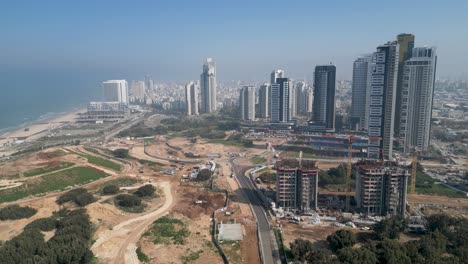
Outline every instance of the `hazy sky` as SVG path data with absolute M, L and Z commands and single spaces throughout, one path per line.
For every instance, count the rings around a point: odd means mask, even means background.
M 275 68 L 285 69 L 289 77 L 310 79 L 315 65 L 332 62 L 337 65 L 338 78 L 351 78 L 352 62 L 356 56 L 374 51 L 376 46 L 393 39 L 400 32 L 416 34 L 416 46 L 433 45 L 438 48 L 438 77 L 468 78 L 468 1 L 408 1 L 286 1 L 205 1 L 199 0 L 173 1 L 49 1 L 45 0 L 37 1 L 5 0 L 0 2 L 0 70 L 31 72 L 40 69 L 83 72 L 83 79 L 89 73 L 103 72 L 102 79 L 119 78 L 142 78 L 147 73 L 157 80 L 180 80 L 199 79 L 203 58 L 212 57 L 216 60 L 219 80 L 268 80 L 268 73 Z

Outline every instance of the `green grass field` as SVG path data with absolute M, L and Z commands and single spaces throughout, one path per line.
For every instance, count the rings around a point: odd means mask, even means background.
M 144 236 L 150 237 L 154 244 L 166 244 L 164 245 L 173 244 L 185 244 L 185 238 L 190 235 L 190 231 L 186 228 L 185 223 L 181 220 L 173 218 L 169 216 L 165 216 L 153 222 L 152 226 L 145 232 Z
M 72 152 L 72 153 L 83 157 L 87 159 L 89 163 L 99 166 L 111 169 L 115 171 L 122 171 L 122 169 L 123 169 L 121 165 L 106 159 L 99 157 L 87 154 L 80 153 L 76 152 Z
M 250 162 L 253 164 L 262 164 L 266 162 L 266 159 L 263 157 L 259 156 L 255 156 L 250 158 Z
M 74 163 L 68 162 L 61 162 L 58 166 L 50 167 L 46 167 L 34 169 L 30 171 L 26 172 L 24 172 L 24 176 L 26 177 L 30 177 L 42 174 L 49 173 L 59 170 L 64 169 L 70 167 L 74 165 Z
M 99 171 L 92 168 L 84 167 L 75 167 L 66 170 L 45 175 L 39 179 L 29 179 L 21 186 L 15 188 L 0 190 L 0 203 L 15 201 L 26 197 L 30 195 L 38 196 L 46 193 L 65 190 L 67 187 L 80 185 L 94 181 L 107 176 L 104 172 Z
M 435 195 L 451 197 L 456 198 L 466 198 L 466 195 L 460 192 L 458 192 L 443 185 L 437 184 L 437 180 L 424 173 L 419 171 L 416 177 L 416 193 L 423 194 Z
M 153 161 L 141 159 L 137 159 L 137 160 L 140 164 L 144 164 L 152 166 L 166 166 L 166 164 L 161 163 Z

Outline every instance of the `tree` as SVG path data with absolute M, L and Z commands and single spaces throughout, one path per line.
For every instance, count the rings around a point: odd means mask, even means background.
M 96 200 L 92 194 L 87 191 L 89 190 L 82 188 L 78 188 L 67 192 L 59 197 L 58 197 L 56 202 L 60 205 L 61 205 L 68 202 L 74 202 L 76 205 L 81 206 L 85 206 L 95 201 L 97 201 Z
M 385 240 L 379 242 L 371 245 L 372 251 L 377 255 L 378 263 L 387 264 L 410 264 L 411 260 L 407 254 L 406 249 L 403 244 L 400 243 L 396 240 L 385 239 Z
M 338 258 L 340 262 L 340 263 L 349 264 L 372 264 L 377 263 L 377 258 L 374 252 L 373 252 L 366 248 L 361 247 L 361 248 L 356 249 L 348 247 L 338 250 Z
M 294 241 L 290 243 L 291 252 L 295 259 L 295 260 L 304 261 L 308 253 L 312 251 L 313 247 L 312 243 L 308 240 L 299 239 L 295 239 Z
M 103 186 L 102 193 L 105 195 L 110 195 L 115 194 L 119 192 L 119 187 L 115 185 L 108 185 L 104 187 Z
M 356 242 L 356 238 L 355 234 L 348 230 L 342 229 L 335 232 L 327 237 L 327 241 L 331 250 L 335 252 L 340 249 L 348 247 L 352 247 Z
M 324 249 L 312 249 L 306 253 L 305 259 L 307 263 L 316 264 L 339 264 L 339 260 L 333 255 L 331 251 Z
M 380 240 L 387 239 L 398 239 L 399 237 L 400 232 L 401 232 L 405 229 L 406 229 L 408 222 L 403 218 L 399 216 L 392 216 L 394 217 L 384 219 L 374 225 L 374 232 L 376 233 Z
M 155 190 L 156 190 L 154 186 L 150 184 L 148 184 L 138 188 L 136 192 L 134 194 L 139 197 L 150 197 L 154 195 Z
M 124 159 L 124 158 L 128 158 L 129 156 L 128 150 L 126 149 L 117 149 L 113 151 L 113 153 L 114 157 Z
M 197 181 L 205 181 L 211 178 L 211 171 L 208 169 L 203 169 L 199 171 L 197 175 Z
M 74 200 L 75 204 L 82 207 L 94 202 L 96 200 L 92 193 L 86 192 L 76 196 Z
M 118 206 L 125 207 L 131 207 L 140 206 L 141 204 L 141 199 L 138 197 L 133 195 L 125 194 L 120 194 L 115 197 L 115 201 L 116 200 Z

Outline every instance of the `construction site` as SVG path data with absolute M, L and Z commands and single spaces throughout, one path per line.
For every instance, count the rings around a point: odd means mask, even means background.
M 26 225 L 37 219 L 50 216 L 61 207 L 55 202 L 59 196 L 73 188 L 84 187 L 96 196 L 98 200 L 85 207 L 96 229 L 94 236 L 96 240 L 90 248 L 101 263 L 138 263 L 142 257 L 150 263 L 224 263 L 261 263 L 268 247 L 287 246 L 298 237 L 317 242 L 315 246 L 320 248 L 328 235 L 339 229 L 348 229 L 357 234 L 369 234 L 371 226 L 390 215 L 406 215 L 415 227 L 421 226 L 423 217 L 442 211 L 455 216 L 468 217 L 468 200 L 464 197 L 452 198 L 417 193 L 427 184 L 425 178 L 418 180 L 414 175 L 422 175 L 417 166 L 417 155 L 411 156 L 409 161 L 382 162 L 361 159 L 355 147 L 360 141 L 349 136 L 339 144 L 340 153 L 346 150 L 348 155 L 320 156 L 315 152 L 311 152 L 300 144 L 317 144 L 317 138 L 302 141 L 296 134 L 272 134 L 248 133 L 242 136 L 253 141 L 252 146 L 247 147 L 229 140 L 239 134 L 234 131 L 226 134 L 225 139 L 216 140 L 168 135 L 158 135 L 144 138 L 122 137 L 73 146 L 54 147 L 0 163 L 0 207 L 15 204 L 32 207 L 38 210 L 37 214 L 27 219 L 0 222 L 0 240 L 8 240 L 20 234 Z M 156 188 L 157 196 L 152 199 L 143 199 L 141 209 L 130 211 L 117 205 L 115 195 L 102 195 L 102 188 L 108 184 L 118 185 L 120 194 L 131 194 L 144 185 L 150 184 Z M 120 150 L 127 150 L 129 156 L 121 157 L 114 156 Z M 158 126 L 156 118 L 153 125 Z

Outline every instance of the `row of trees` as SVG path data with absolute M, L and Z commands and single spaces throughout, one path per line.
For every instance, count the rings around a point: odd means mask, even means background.
M 61 210 L 49 218 L 45 218 L 37 220 L 28 225 L 21 234 L 11 240 L 4 243 L 0 248 L 1 263 L 9 264 L 24 263 L 88 263 L 93 259 L 93 254 L 90 249 L 92 234 L 91 223 L 85 209 L 80 209 L 72 211 Z M 45 243 L 44 236 L 40 231 L 49 231 L 55 229 L 55 235 Z
M 327 237 L 328 249 L 317 249 L 309 240 L 297 239 L 290 244 L 291 252 L 296 261 L 311 263 L 342 263 L 359 264 L 392 263 L 468 263 L 468 219 L 451 217 L 445 214 L 439 214 L 428 217 L 428 223 L 429 233 L 423 236 L 418 240 L 414 240 L 404 243 L 398 240 L 400 232 L 404 230 L 407 224 L 405 220 L 397 217 L 384 220 L 375 226 L 373 237 L 362 239 L 360 247 L 354 247 L 357 241 L 356 235 L 348 230 L 339 230 Z

